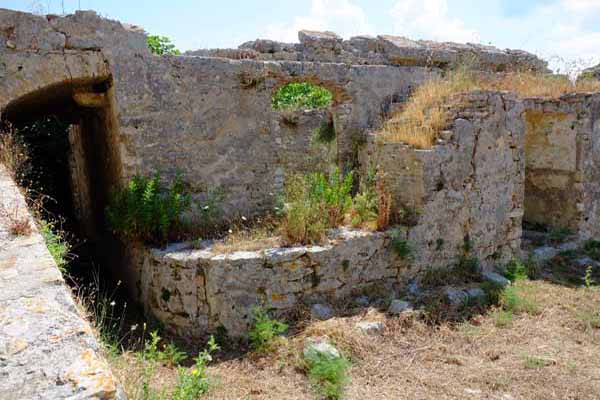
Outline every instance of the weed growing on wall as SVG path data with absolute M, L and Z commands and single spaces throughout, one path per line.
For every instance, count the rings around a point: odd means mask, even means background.
M 273 97 L 272 102 L 273 108 L 277 110 L 296 109 L 310 109 L 326 107 L 332 103 L 333 97 L 332 93 L 326 88 L 307 82 L 299 82 L 297 83 L 290 83 L 280 88 Z
M 319 172 L 306 175 L 298 175 L 290 177 L 287 182 L 285 196 L 285 213 L 283 225 L 283 231 L 288 240 L 292 243 L 310 244 L 319 242 L 324 238 L 327 229 L 337 226 L 342 223 L 346 214 L 352 205 L 352 198 L 351 194 L 353 178 L 351 173 L 343 176 L 337 167 L 329 176 Z
M 377 171 L 375 167 L 371 165 L 368 169 L 366 174 L 360 178 L 359 193 L 354 198 L 351 213 L 351 222 L 354 227 L 362 227 L 367 221 L 376 221 L 379 213 L 379 198 L 376 187 L 377 181 Z
M 177 175 L 170 187 L 164 187 L 161 183 L 160 174 L 156 173 L 152 178 L 138 176 L 134 177 L 126 188 L 113 194 L 106 212 L 109 224 L 116 233 L 123 236 L 139 239 L 147 243 L 158 244 L 166 242 L 170 236 L 175 235 L 177 230 L 181 225 L 181 215 L 190 208 L 191 198 L 185 191 L 181 176 Z
M 164 55 L 180 55 L 180 52 L 171 41 L 168 37 L 161 36 L 155 35 L 147 35 L 147 43 L 150 50 L 153 54 L 161 56 Z
M 71 246 L 65 238 L 65 234 L 57 227 L 56 223 L 50 222 L 43 220 L 38 220 L 40 232 L 44 239 L 47 247 L 55 262 L 61 272 L 65 273 L 66 269 L 71 257 L 70 253 Z

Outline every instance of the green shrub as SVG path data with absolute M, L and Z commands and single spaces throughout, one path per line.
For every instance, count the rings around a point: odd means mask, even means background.
M 358 227 L 368 221 L 378 220 L 377 219 L 379 212 L 379 197 L 376 188 L 377 169 L 371 166 L 368 170 L 366 175 L 361 178 L 359 188 L 359 193 L 354 197 L 351 215 L 351 222 L 353 226 Z
M 176 366 L 181 364 L 188 357 L 186 353 L 179 350 L 177 346 L 173 343 L 169 343 L 163 347 L 163 351 L 161 351 L 158 357 L 158 360 L 167 364 L 171 366 Z
M 334 123 L 332 119 L 325 121 L 320 125 L 320 127 L 315 130 L 314 137 L 314 141 L 317 143 L 326 145 L 332 143 L 336 138 L 336 133 Z
M 56 228 L 56 223 L 40 220 L 39 223 L 40 232 L 45 241 L 47 247 L 60 271 L 64 273 L 68 264 L 70 256 L 69 252 L 71 248 L 71 246 L 65 238 L 62 232 Z
M 351 365 L 349 361 L 344 356 L 337 357 L 324 353 L 315 351 L 307 355 L 305 359 L 309 379 L 312 384 L 319 395 L 326 399 L 341 399 L 345 385 L 349 382 L 348 371 Z
M 288 329 L 288 325 L 275 319 L 270 318 L 268 312 L 262 308 L 256 306 L 253 310 L 254 323 L 250 330 L 249 335 L 250 341 L 254 349 L 259 352 L 268 352 L 276 339 Z
M 215 339 L 211 336 L 208 344 L 208 348 L 203 351 L 194 359 L 195 363 L 191 369 L 179 367 L 178 372 L 177 383 L 171 397 L 172 400 L 195 400 L 208 392 L 211 383 L 206 370 L 208 362 L 212 361 L 212 354 L 220 348 L 216 343 Z
M 352 197 L 350 193 L 352 188 L 352 173 L 348 174 L 343 177 L 337 167 L 328 177 L 322 173 L 313 173 L 306 175 L 291 176 L 286 185 L 285 202 L 284 234 L 291 243 L 311 244 L 322 241 L 328 229 L 339 225 L 343 220 L 346 213 L 352 205 Z
M 184 187 L 180 174 L 176 177 L 169 188 L 161 188 L 160 176 L 157 172 L 151 179 L 139 176 L 134 177 L 127 187 L 123 190 L 113 194 L 106 212 L 108 220 L 113 230 L 118 234 L 128 237 L 136 238 L 151 244 L 165 243 L 180 225 L 181 215 L 190 207 L 191 197 L 184 192 Z
M 393 231 L 391 234 L 391 244 L 392 248 L 401 258 L 406 260 L 411 258 L 413 251 L 408 241 L 401 238 L 399 231 Z
M 280 88 L 273 97 L 272 104 L 273 108 L 279 110 L 306 108 L 310 109 L 326 107 L 330 105 L 333 99 L 332 93 L 327 89 L 308 82 L 302 82 L 300 83 L 290 83 Z
M 504 275 L 508 279 L 512 282 L 514 282 L 528 279 L 527 271 L 525 266 L 519 259 L 513 259 L 506 267 L 506 271 Z
M 150 50 L 153 54 L 161 56 L 164 55 L 180 55 L 180 52 L 171 41 L 168 37 L 161 36 L 155 35 L 147 35 L 147 43 Z

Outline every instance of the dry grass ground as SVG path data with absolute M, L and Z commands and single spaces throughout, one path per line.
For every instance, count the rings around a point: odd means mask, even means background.
M 539 311 L 514 315 L 510 320 L 504 321 L 500 310 L 492 309 L 463 323 L 430 325 L 413 316 L 390 317 L 371 309 L 352 317 L 309 323 L 282 344 L 276 353 L 265 356 L 248 353 L 229 359 L 218 359 L 207 369 L 215 384 L 206 398 L 251 400 L 268 399 L 315 399 L 315 394 L 300 367 L 300 354 L 305 336 L 329 336 L 352 361 L 351 382 L 345 392 L 344 399 L 598 399 L 600 391 L 600 288 L 571 288 L 542 281 L 524 281 L 518 283 L 519 290 L 529 301 L 537 303 Z M 385 329 L 381 334 L 369 335 L 356 330 L 355 323 L 362 321 L 384 321 Z M 118 373 L 126 380 L 135 365 L 134 358 L 119 357 Z M 160 386 L 173 385 L 175 371 L 163 368 L 156 383 Z
M 600 330 L 589 325 L 589 315 L 600 311 L 600 292 L 598 288 L 574 289 L 538 281 L 519 283 L 526 286 L 526 294 L 541 306 L 540 315 L 518 314 L 507 327 L 497 327 L 498 310 L 461 324 L 431 326 L 415 320 L 377 316 L 387 324 L 383 335 L 366 335 L 355 330 L 354 325 L 361 317 L 337 319 L 310 325 L 306 330 L 336 336 L 339 346 L 352 356 L 351 384 L 346 391 L 346 399 L 597 399 L 600 395 Z M 256 361 L 246 358 L 216 364 L 210 368 L 211 375 L 220 376 L 221 385 L 208 396 L 213 399 L 307 399 L 314 398 L 303 375 L 287 362 L 275 357 Z
M 351 383 L 344 398 L 351 399 L 596 399 L 600 397 L 600 329 L 589 322 L 592 317 L 598 318 L 600 310 L 600 292 L 598 288 L 574 289 L 539 281 L 521 283 L 527 296 L 540 305 L 540 315 L 519 314 L 505 327 L 499 327 L 497 310 L 457 325 L 443 324 L 434 327 L 414 319 L 399 319 L 377 314 L 376 318 L 385 322 L 386 328 L 382 335 L 366 335 L 355 330 L 354 324 L 366 316 L 339 318 L 309 325 L 299 337 L 291 339 L 287 346 L 271 357 L 256 359 L 249 357 L 218 363 L 210 367 L 210 373 L 220 378 L 220 383 L 210 394 L 210 399 L 314 399 L 306 379 L 296 367 L 292 355 L 304 336 L 315 333 L 328 335 L 352 357 Z
M 506 91 L 514 93 L 521 98 L 538 97 L 556 98 L 569 93 L 583 93 L 600 91 L 600 81 L 587 79 L 572 82 L 565 76 L 546 75 L 527 73 L 512 73 L 488 75 L 481 75 L 463 68 L 448 72 L 447 77 L 434 79 L 418 87 L 402 110 L 390 118 L 385 124 L 381 131 L 382 139 L 386 141 L 403 142 L 421 149 L 430 148 L 434 143 L 439 133 L 448 127 L 451 116 L 449 108 L 459 105 L 458 99 L 460 94 L 479 90 L 496 91 Z

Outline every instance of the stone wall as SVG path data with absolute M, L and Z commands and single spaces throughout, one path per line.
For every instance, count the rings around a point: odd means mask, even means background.
M 414 41 L 404 37 L 381 35 L 376 37 L 366 36 L 357 36 L 345 41 L 333 32 L 299 31 L 299 43 L 285 43 L 261 39 L 241 44 L 238 49 L 215 49 L 191 51 L 185 54 L 193 55 L 242 59 L 330 62 L 359 65 L 398 65 L 423 66 L 447 68 L 464 64 L 484 70 L 496 72 L 515 70 L 542 72 L 547 71 L 547 63 L 534 55 L 520 50 L 501 50 L 495 47 L 478 44 L 463 44 L 447 42 L 442 43 L 422 40 Z
M 191 245 L 173 246 L 164 250 L 145 250 L 138 259 L 142 262 L 142 301 L 148 314 L 164 323 L 171 330 L 185 337 L 200 337 L 223 326 L 232 337 L 245 335 L 252 321 L 252 307 L 259 306 L 273 308 L 276 315 L 290 313 L 303 305 L 323 301 L 331 301 L 347 299 L 352 295 L 378 290 L 389 295 L 402 286 L 403 278 L 411 275 L 409 264 L 400 259 L 389 247 L 389 239 L 387 233 L 374 233 L 342 230 L 332 232 L 330 243 L 320 246 L 281 248 L 268 248 L 258 251 L 234 251 L 230 253 L 219 253 L 208 243 L 202 243 L 197 250 Z
M 9 232 L 14 218 L 27 218 L 33 228 L 35 223 L 27 211 L 27 206 L 23 197 L 4 167 L 0 164 L 0 322 L 0 399 L 124 399 L 123 393 L 105 361 L 98 354 L 99 346 L 90 326 L 82 317 L 60 272 L 46 247 L 44 240 L 36 228 L 31 235 L 15 236 Z
M 447 266 L 464 253 L 465 243 L 471 243 L 471 255 L 476 257 L 486 266 L 501 265 L 517 254 L 520 244 L 523 209 L 524 154 L 523 143 L 522 104 L 507 94 L 482 92 L 465 95 L 461 100 L 461 107 L 454 110 L 453 125 L 430 150 L 415 150 L 401 143 L 382 143 L 375 134 L 369 136 L 369 143 L 361 157 L 363 166 L 372 163 L 378 167 L 387 190 L 392 196 L 392 219 L 396 221 L 409 220 L 408 238 L 415 251 L 415 264 L 422 269 Z
M 117 156 L 113 163 L 123 183 L 136 174 L 150 174 L 160 170 L 168 181 L 181 169 L 195 196 L 201 197 L 207 188 L 221 187 L 226 189 L 225 210 L 230 216 L 263 213 L 272 209 L 274 196 L 281 191 L 286 172 L 310 170 L 325 162 L 322 149 L 315 152 L 310 140 L 316 128 L 332 115 L 338 136 L 339 153 L 344 162 L 352 162 L 354 151 L 366 128 L 378 125 L 393 99 L 407 96 L 416 86 L 440 72 L 434 68 L 329 64 L 306 62 L 274 62 L 195 57 L 158 57 L 149 53 L 142 30 L 98 17 L 94 12 L 81 12 L 65 17 L 43 17 L 0 9 L 0 56 L 0 107 L 5 117 L 18 115 L 23 106 L 44 110 L 52 106 L 52 102 L 70 101 L 83 85 L 93 92 L 99 83 L 109 86 L 114 106 L 115 125 L 109 141 L 113 148 L 108 152 Z M 328 112 L 298 112 L 290 117 L 272 109 L 271 97 L 280 86 L 293 81 L 310 81 L 328 87 L 334 94 L 334 104 Z
M 524 207 L 526 221 L 554 228 L 565 228 L 577 234 L 583 240 L 597 236 L 600 232 L 599 226 L 600 158 L 598 152 L 600 129 L 597 122 L 600 111 L 600 95 L 578 94 L 566 96 L 556 100 L 540 99 L 529 99 L 524 102 L 526 173 Z

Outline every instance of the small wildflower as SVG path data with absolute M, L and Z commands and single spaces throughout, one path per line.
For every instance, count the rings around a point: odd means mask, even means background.
M 198 369 L 194 368 L 191 372 L 193 376 L 198 376 L 199 374 L 199 373 Z
M 208 210 L 209 208 L 209 206 L 207 205 L 203 207 L 203 210 Z
M 119 280 L 118 279 L 117 286 L 120 286 L 122 282 L 123 281 Z
M 240 218 L 244 221 L 247 221 L 247 218 L 244 216 L 243 216 Z
M 229 234 L 232 234 L 233 232 L 232 228 L 231 230 L 230 228 L 228 231 Z
M 131 327 L 131 331 L 133 331 L 137 330 L 138 326 L 137 324 L 133 324 Z
M 112 301 L 110 304 L 111 307 L 114 307 L 116 305 L 115 301 Z

